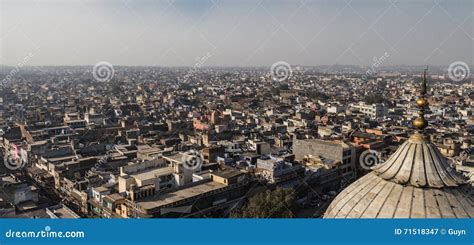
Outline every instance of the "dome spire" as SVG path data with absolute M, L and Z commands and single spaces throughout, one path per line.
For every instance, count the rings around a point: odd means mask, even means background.
M 420 92 L 420 98 L 416 99 L 416 104 L 419 108 L 419 117 L 413 121 L 413 124 L 418 130 L 403 144 L 397 150 L 387 161 L 373 168 L 374 171 L 378 176 L 396 183 L 409 185 L 417 187 L 429 187 L 434 188 L 451 187 L 461 185 L 465 183 L 465 179 L 451 167 L 447 160 L 442 156 L 438 149 L 429 139 L 422 134 L 424 128 L 428 127 L 428 123 L 424 116 L 428 103 L 425 97 L 427 92 L 427 69 L 425 69 L 422 78 L 423 79 Z
M 416 103 L 419 108 L 419 117 L 413 121 L 413 126 L 414 126 L 420 131 L 421 131 L 428 126 L 428 123 L 424 116 L 429 103 L 428 102 L 425 97 L 427 92 L 427 69 L 429 68 L 426 68 L 423 73 L 422 79 L 421 92 L 420 90 L 421 97 L 416 100 Z
M 418 131 L 407 140 L 384 162 L 373 167 L 371 172 L 363 176 L 347 187 L 340 193 L 336 197 L 331 203 L 324 214 L 324 218 L 474 218 L 474 196 L 470 195 L 473 189 L 467 178 L 453 168 L 448 161 L 428 138 L 423 136 L 421 132 L 427 125 L 424 115 L 428 103 L 425 99 L 427 75 L 426 69 L 423 74 L 423 81 L 420 92 L 421 96 L 415 101 L 420 110 L 420 117 L 413 122 Z

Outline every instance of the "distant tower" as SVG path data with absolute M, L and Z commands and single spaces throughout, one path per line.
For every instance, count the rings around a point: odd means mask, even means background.
M 354 182 L 342 191 L 332 202 L 326 211 L 324 218 L 474 218 L 474 198 L 472 194 L 472 186 L 465 177 L 452 168 L 436 147 L 424 134 L 423 129 L 429 125 L 424 116 L 428 103 L 425 97 L 426 93 L 426 69 L 423 74 L 423 81 L 421 87 L 421 97 L 415 102 L 420 109 L 419 113 L 420 117 L 413 121 L 413 125 L 417 128 L 417 132 L 401 145 L 395 153 L 385 162 L 374 167 L 373 171 Z

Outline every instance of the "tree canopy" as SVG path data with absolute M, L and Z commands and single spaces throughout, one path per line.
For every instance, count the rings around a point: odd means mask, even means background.
M 276 190 L 272 191 L 267 190 L 267 191 L 258 194 L 250 198 L 246 206 L 241 209 L 231 213 L 231 217 L 236 218 L 290 218 L 294 217 L 293 211 L 296 196 L 294 190 L 277 188 Z

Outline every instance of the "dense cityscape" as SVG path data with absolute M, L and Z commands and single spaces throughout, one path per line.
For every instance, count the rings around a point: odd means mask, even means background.
M 40 66 L 0 67 L 0 74 L 0 132 L 3 162 L 0 169 L 0 217 L 47 218 L 79 218 L 228 217 L 270 218 L 277 217 L 322 217 L 335 197 L 343 190 L 389 158 L 416 130 L 412 123 L 420 114 L 419 108 L 429 104 L 421 116 L 430 124 L 424 131 L 453 169 L 467 178 L 472 186 L 474 166 L 474 85 L 467 64 L 462 75 L 448 67 L 386 66 L 361 67 L 340 65 L 311 67 L 290 65 L 285 62 L 276 62 L 273 67 L 234 68 L 201 66 L 207 55 L 193 67 L 137 67 L 115 66 L 107 62 L 100 62 L 93 66 L 74 66 L 54 67 Z M 425 97 L 423 91 L 423 72 L 427 68 Z M 472 192 L 464 193 L 472 209 Z M 426 102 L 417 100 L 422 95 Z
M 414 244 L 419 245 L 474 244 L 474 0 L 56 0 L 0 0 L 0 245 L 81 244 L 243 244 L 247 245 L 352 244 Z

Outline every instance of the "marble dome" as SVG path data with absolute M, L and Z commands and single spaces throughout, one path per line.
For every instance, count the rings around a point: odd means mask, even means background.
M 350 185 L 337 195 L 325 212 L 324 218 L 474 218 L 474 198 L 472 184 L 468 183 L 467 179 L 453 168 L 449 164 L 439 151 L 436 146 L 420 134 L 416 133 L 400 146 L 394 154 L 385 162 L 373 168 L 373 170 Z

